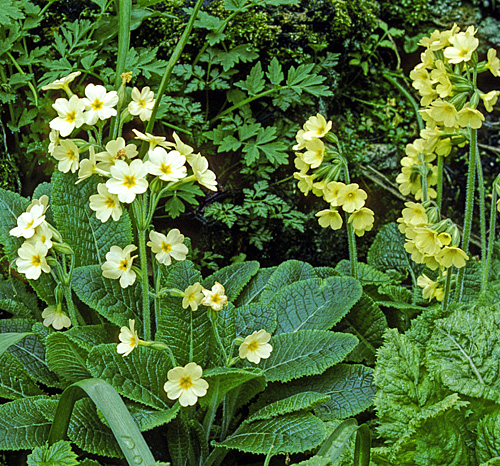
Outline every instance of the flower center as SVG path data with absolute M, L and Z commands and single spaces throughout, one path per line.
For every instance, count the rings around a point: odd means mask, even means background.
M 103 108 L 103 102 L 98 100 L 99 99 L 95 99 L 94 102 L 91 103 L 91 106 L 94 111 L 97 111 Z
M 125 148 L 118 150 L 115 157 L 117 159 L 123 160 L 124 159 L 127 157 L 127 153 Z
M 168 175 L 172 173 L 171 167 L 170 165 L 166 165 L 162 163 L 160 169 L 160 171 L 166 175 Z
M 68 112 L 66 116 L 66 121 L 70 123 L 71 123 L 75 122 L 76 118 L 76 112 L 74 111 L 70 111 L 72 112 Z
M 122 259 L 118 268 L 121 270 L 126 271 L 128 268 L 128 259 Z
M 71 161 L 75 159 L 75 153 L 72 149 L 68 150 L 66 154 L 69 160 Z
M 212 293 L 211 298 L 212 303 L 217 304 L 219 304 L 222 300 L 221 296 L 217 294 L 213 294 Z
M 41 264 L 41 259 L 40 255 L 36 255 L 32 256 L 31 264 L 35 267 L 39 267 Z
M 25 230 L 26 229 L 30 229 L 34 223 L 34 219 L 32 220 L 26 224 Z
M 258 349 L 258 342 L 255 340 L 254 340 L 247 345 L 248 350 L 253 352 L 254 351 Z
M 131 175 L 125 175 L 124 178 L 123 185 L 128 188 L 130 189 L 136 185 L 136 183 L 135 176 Z
M 188 390 L 193 384 L 191 377 L 187 376 L 185 377 L 181 377 L 179 384 L 183 389 Z
M 162 241 L 161 248 L 164 251 L 162 252 L 168 253 L 172 251 L 172 248 L 170 244 Z
M 146 101 L 143 99 L 139 99 L 138 104 L 139 107 L 144 108 L 146 107 Z
M 105 201 L 104 202 L 107 208 L 114 208 L 115 206 L 115 202 L 113 198 L 107 197 Z

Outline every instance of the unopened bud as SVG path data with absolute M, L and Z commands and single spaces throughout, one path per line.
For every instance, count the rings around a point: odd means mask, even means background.
M 53 247 L 56 251 L 65 254 L 72 255 L 75 253 L 74 252 L 70 246 L 68 244 L 64 243 L 60 243 L 56 241 L 53 241 Z

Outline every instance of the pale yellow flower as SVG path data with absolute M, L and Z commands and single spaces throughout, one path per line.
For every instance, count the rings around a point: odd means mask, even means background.
M 272 351 L 272 346 L 268 343 L 271 337 L 271 334 L 262 329 L 258 331 L 254 331 L 251 335 L 247 336 L 239 347 L 239 355 L 241 359 L 247 359 L 251 362 L 258 364 L 260 360 L 269 358 Z
M 217 191 L 217 185 L 216 176 L 214 172 L 208 169 L 208 160 L 200 154 L 196 154 L 195 156 L 191 157 L 188 161 L 199 184 L 203 186 L 212 191 Z
M 326 228 L 330 227 L 333 230 L 337 230 L 341 228 L 343 223 L 342 217 L 336 209 L 325 209 L 315 214 L 321 227 Z
M 458 122 L 459 126 L 464 127 L 470 126 L 470 128 L 477 129 L 482 126 L 482 122 L 485 118 L 481 112 L 476 109 L 465 106 L 458 113 Z
M 177 151 L 175 150 L 168 152 L 162 147 L 156 147 L 156 148 L 148 152 L 149 159 L 146 163 L 150 174 L 157 176 L 164 181 L 177 181 L 187 176 L 187 170 L 185 166 L 186 158 Z
M 120 330 L 119 338 L 120 342 L 117 346 L 117 352 L 124 357 L 130 354 L 135 348 L 139 346 L 140 339 L 139 339 L 137 331 L 134 328 L 135 320 L 129 318 L 129 327 L 123 326 Z
M 456 247 L 445 246 L 439 253 L 436 257 L 436 259 L 441 266 L 448 268 L 453 265 L 458 268 L 463 268 L 466 264 L 466 262 L 469 258 L 467 254 L 460 248 Z
M 493 76 L 497 77 L 500 76 L 500 59 L 496 56 L 497 54 L 496 50 L 492 48 L 490 48 L 487 53 L 487 61 L 486 68 L 489 69 Z
M 494 106 L 497 102 L 498 98 L 500 95 L 500 91 L 494 90 L 484 94 L 486 93 L 480 93 L 480 97 L 483 101 L 485 108 L 488 112 L 492 112 Z
M 52 120 L 49 125 L 51 129 L 60 131 L 60 136 L 65 137 L 69 135 L 74 129 L 82 126 L 85 122 L 85 118 L 83 114 L 85 107 L 84 102 L 75 95 L 72 95 L 69 101 L 64 98 L 58 98 L 52 106 L 58 112 L 58 117 Z
M 148 121 L 151 117 L 153 107 L 155 103 L 154 94 L 149 87 L 144 87 L 140 92 L 138 88 L 134 87 L 131 93 L 132 101 L 128 105 L 128 110 L 131 115 L 139 116 L 142 121 Z
M 450 128 L 454 128 L 456 126 L 458 118 L 458 113 L 454 105 L 449 102 L 439 99 L 432 102 L 432 109 L 430 110 L 430 114 L 435 121 L 442 124 L 446 127 Z
M 170 265 L 172 258 L 178 261 L 184 261 L 188 252 L 187 246 L 183 244 L 185 238 L 178 229 L 171 229 L 166 237 L 164 234 L 155 231 L 151 231 L 149 235 L 150 240 L 147 244 L 152 250 L 152 252 L 156 254 L 156 260 L 165 265 Z
M 324 144 L 321 139 L 317 138 L 311 140 L 307 140 L 305 145 L 307 150 L 303 155 L 303 159 L 305 163 L 309 164 L 311 168 L 315 168 L 319 167 L 323 160 L 325 153 L 325 148 Z
M 136 129 L 132 129 L 132 130 L 136 136 L 135 140 L 136 139 L 142 140 L 150 144 L 149 149 L 150 150 L 154 149 L 157 146 L 161 146 L 167 148 L 171 147 L 175 147 L 175 143 L 167 142 L 165 137 L 159 136 L 155 136 L 149 133 L 142 133 Z
M 43 323 L 44 326 L 48 327 L 52 326 L 55 330 L 60 330 L 64 328 L 69 328 L 72 324 L 71 320 L 67 314 L 62 310 L 61 304 L 56 306 L 50 306 L 46 307 L 42 313 Z
M 18 257 L 16 261 L 18 272 L 24 274 L 26 278 L 35 280 L 39 278 L 42 272 L 46 273 L 50 273 L 51 269 L 46 260 L 48 249 L 46 245 L 40 241 L 35 243 L 25 242 L 23 244 L 17 251 Z
M 73 81 L 77 77 L 81 74 L 80 70 L 72 73 L 63 78 L 58 79 L 51 83 L 41 87 L 41 90 L 56 90 L 61 89 L 65 90 L 68 94 L 72 94 L 69 88 L 69 83 Z
M 305 132 L 301 135 L 305 141 L 315 138 L 320 138 L 325 136 L 329 132 L 332 127 L 332 121 L 327 122 L 325 118 L 319 113 L 315 116 L 312 116 L 305 122 L 304 127 Z
M 308 175 L 305 173 L 300 173 L 294 172 L 293 177 L 299 180 L 298 185 L 297 185 L 300 191 L 306 196 L 307 196 L 311 189 L 312 189 L 314 180 L 317 177 L 314 175 Z
M 172 400 L 179 399 L 179 403 L 184 407 L 189 406 L 193 406 L 197 401 L 199 397 L 205 396 L 209 385 L 202 377 L 203 371 L 201 367 L 194 362 L 190 362 L 185 367 L 176 367 L 168 371 L 167 376 L 168 380 L 164 385 L 164 389 L 167 393 L 167 397 Z
M 364 207 L 360 209 L 353 212 L 348 218 L 348 222 L 352 224 L 354 232 L 357 236 L 363 236 L 366 231 L 370 231 L 373 227 L 374 221 L 374 212 L 368 208 Z
M 112 216 L 114 221 L 118 221 L 122 214 L 122 208 L 117 195 L 110 193 L 105 184 L 99 183 L 97 187 L 98 193 L 89 197 L 91 209 L 96 212 L 96 217 L 104 223 Z
M 17 226 L 9 231 L 10 235 L 17 237 L 31 238 L 35 234 L 35 230 L 37 226 L 41 224 L 45 219 L 45 209 L 43 205 L 35 205 L 28 211 L 23 213 L 18 217 L 17 222 Z
M 332 181 L 327 184 L 324 190 L 323 195 L 324 200 L 333 206 L 339 206 L 338 199 L 339 191 L 346 186 L 343 182 Z
M 216 281 L 211 290 L 202 289 L 204 297 L 200 303 L 205 306 L 210 307 L 215 311 L 220 311 L 223 307 L 228 305 L 228 300 L 225 294 L 225 290 L 223 286 Z
M 439 287 L 438 283 L 432 280 L 424 274 L 420 275 L 417 280 L 417 285 L 423 289 L 422 295 L 424 299 L 432 300 L 434 298 L 439 301 L 442 301 L 444 296 L 444 291 L 442 287 Z
M 119 159 L 113 166 L 110 167 L 111 178 L 107 180 L 106 185 L 109 192 L 113 194 L 117 194 L 120 202 L 131 203 L 135 200 L 136 195 L 144 193 L 148 187 L 148 182 L 146 179 L 148 172 L 148 168 L 141 160 L 137 159 L 132 161 L 130 165 Z
M 119 137 L 116 139 L 108 142 L 105 147 L 107 151 L 96 153 L 96 160 L 100 163 L 96 164 L 99 169 L 109 173 L 112 166 L 114 166 L 117 161 L 129 161 L 138 155 L 137 147 L 133 144 L 127 144 L 123 137 Z
M 473 53 L 477 48 L 479 44 L 479 40 L 474 37 L 474 27 L 470 26 L 466 32 L 459 33 L 450 38 L 450 42 L 454 45 L 444 49 L 444 56 L 449 59 L 449 63 L 456 64 L 470 61 Z
M 79 166 L 79 150 L 76 144 L 72 140 L 68 139 L 66 140 L 61 140 L 59 145 L 55 148 L 52 155 L 55 159 L 59 161 L 58 168 L 61 172 L 66 173 L 70 171 L 74 173 L 78 170 Z
M 424 225 L 429 223 L 427 215 L 425 208 L 421 204 L 412 202 L 405 203 L 406 208 L 402 212 L 403 218 L 405 222 L 415 226 L 419 226 Z
M 116 91 L 112 91 L 108 92 L 104 86 L 91 83 L 86 86 L 85 91 L 86 97 L 82 99 L 85 105 L 85 111 L 84 116 L 86 124 L 91 125 L 95 125 L 98 120 L 105 120 L 117 115 L 115 107 L 118 102 L 118 95 Z
M 359 185 L 356 183 L 352 183 L 347 185 L 339 190 L 337 200 L 337 204 L 341 206 L 344 211 L 350 213 L 360 209 L 364 206 L 367 195 L 365 191 L 359 188 Z
M 192 311 L 196 311 L 201 303 L 204 297 L 202 290 L 202 285 L 198 282 L 189 286 L 183 293 L 182 308 L 186 309 L 190 306 Z
M 121 288 L 125 288 L 133 284 L 136 278 L 136 274 L 132 268 L 133 260 L 136 256 L 131 257 L 131 253 L 138 248 L 134 245 L 128 245 L 123 249 L 118 246 L 112 246 L 110 250 L 106 255 L 106 262 L 101 265 L 102 275 L 107 278 L 114 279 L 119 279 Z

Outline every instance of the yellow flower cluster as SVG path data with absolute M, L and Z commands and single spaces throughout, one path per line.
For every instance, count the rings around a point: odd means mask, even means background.
M 449 156 L 453 146 L 466 144 L 468 135 L 463 130 L 467 128 L 477 129 L 481 127 L 485 116 L 476 108 L 481 100 L 488 113 L 492 111 L 500 95 L 500 91 L 482 92 L 475 85 L 475 74 L 489 70 L 495 76 L 500 76 L 500 62 L 494 49 L 489 49 L 486 61 L 478 62 L 476 50 L 480 41 L 475 37 L 477 31 L 472 25 L 463 33 L 455 24 L 450 30 L 441 32 L 437 30 L 428 37 L 423 38 L 419 44 L 427 49 L 421 54 L 421 61 L 410 73 L 413 87 L 419 92 L 421 98 L 420 103 L 423 108 L 419 111 L 426 125 L 419 138 L 407 146 L 406 156 L 402 161 L 402 171 L 397 179 L 401 193 L 405 195 L 413 194 L 416 200 L 422 199 L 422 174 L 426 173 L 428 190 L 427 195 L 431 199 L 436 197 L 436 191 L 431 187 L 437 183 L 436 167 L 431 164 L 439 156 Z
M 366 192 L 355 183 L 346 184 L 337 180 L 341 173 L 340 166 L 339 153 L 331 150 L 321 139 L 325 138 L 330 142 L 336 142 L 336 137 L 328 133 L 332 127 L 332 121 L 327 122 L 320 113 L 315 116 L 311 116 L 297 133 L 296 137 L 297 143 L 293 148 L 296 152 L 295 166 L 299 171 L 294 173 L 294 177 L 298 180 L 298 189 L 307 196 L 312 191 L 316 196 L 321 197 L 331 206 L 317 213 L 319 224 L 324 228 L 341 229 L 343 221 L 338 209 L 342 208 L 344 212 L 349 213 L 348 222 L 352 224 L 355 234 L 362 237 L 366 231 L 371 231 L 374 221 L 374 211 L 364 206 L 367 196 Z

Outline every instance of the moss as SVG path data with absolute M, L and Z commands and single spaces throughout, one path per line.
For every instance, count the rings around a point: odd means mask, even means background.
M 400 0 L 396 2 L 389 0 L 380 0 L 380 14 L 382 19 L 389 22 L 396 22 L 402 25 L 409 26 L 414 26 L 417 24 L 427 20 L 429 13 L 428 8 L 429 4 L 429 0 Z

